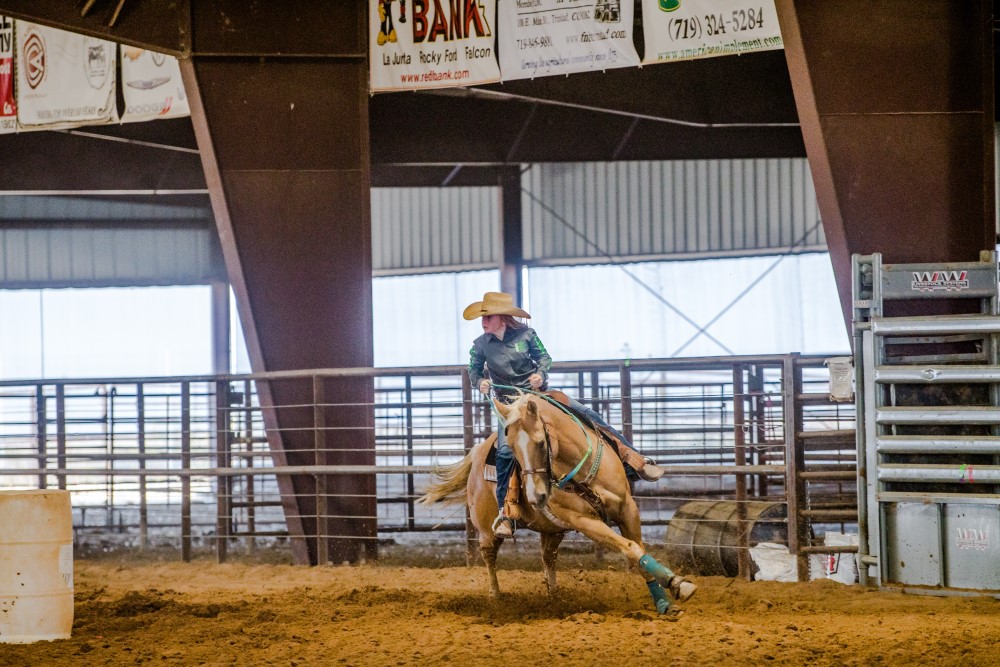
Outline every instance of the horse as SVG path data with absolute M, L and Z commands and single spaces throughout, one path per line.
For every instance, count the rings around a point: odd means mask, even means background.
M 642 541 L 640 515 L 621 461 L 614 453 L 604 456 L 607 445 L 596 429 L 550 397 L 532 392 L 523 394 L 508 405 L 494 398 L 493 404 L 506 425 L 506 435 L 518 465 L 524 502 L 518 502 L 521 522 L 540 535 L 545 582 L 550 595 L 556 591 L 555 565 L 559 545 L 568 530 L 575 530 L 599 544 L 621 552 L 645 580 L 657 612 L 669 620 L 677 620 L 683 612 L 667 598 L 667 594 L 683 603 L 695 593 L 696 585 L 679 576 L 647 553 Z M 434 472 L 438 481 L 427 488 L 419 503 L 466 504 L 478 534 L 480 550 L 488 572 L 490 599 L 497 599 L 500 594 L 496 571 L 496 556 L 504 539 L 494 535 L 492 524 L 498 512 L 494 483 L 484 478 L 487 457 L 498 436 L 493 434 L 473 447 L 462 460 Z M 610 527 L 609 521 L 619 526 L 620 535 Z

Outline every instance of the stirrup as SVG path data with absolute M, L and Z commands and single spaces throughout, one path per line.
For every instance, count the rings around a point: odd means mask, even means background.
M 492 528 L 495 536 L 503 538 L 512 537 L 515 530 L 514 520 L 505 515 L 501 514 L 493 521 Z
M 697 590 L 697 586 L 693 583 L 680 576 L 676 575 L 669 582 L 668 590 L 672 597 L 681 602 L 685 602 L 691 598 Z
M 637 469 L 636 472 L 641 479 L 648 482 L 654 482 L 663 477 L 665 470 L 657 465 L 650 457 L 644 457 L 645 464 L 641 469 Z

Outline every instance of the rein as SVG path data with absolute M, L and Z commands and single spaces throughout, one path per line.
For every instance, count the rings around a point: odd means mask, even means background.
M 561 479 L 554 482 L 556 487 L 561 490 L 571 483 L 595 450 L 594 443 L 588 430 L 577 416 L 565 406 L 551 397 L 539 392 L 506 385 L 493 384 L 492 387 L 513 390 L 523 394 L 531 394 L 544 399 L 564 412 L 578 425 L 585 436 L 588 444 L 587 450 L 575 467 Z M 551 452 L 548 429 L 546 427 L 545 432 L 546 456 L 546 469 L 522 470 L 522 474 L 546 474 L 550 487 L 553 483 Z M 586 486 L 596 477 L 604 451 L 603 441 L 598 439 L 597 451 L 592 464 L 585 478 L 575 484 Z M 489 402 L 496 415 L 500 424 L 506 428 L 506 425 L 493 404 Z

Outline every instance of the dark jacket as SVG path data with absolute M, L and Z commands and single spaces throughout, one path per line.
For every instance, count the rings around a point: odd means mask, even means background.
M 527 378 L 537 372 L 543 379 L 541 390 L 547 389 L 548 373 L 553 361 L 535 331 L 529 327 L 516 329 L 507 327 L 502 341 L 492 334 L 484 334 L 474 340 L 470 353 L 468 372 L 473 389 L 477 391 L 480 381 L 486 376 L 495 384 L 506 385 L 527 389 L 531 388 Z M 514 393 L 509 390 L 496 389 L 499 394 Z

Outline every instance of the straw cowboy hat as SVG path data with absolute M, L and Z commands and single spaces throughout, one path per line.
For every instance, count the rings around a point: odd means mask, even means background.
M 498 292 L 485 292 L 482 301 L 475 302 L 466 307 L 463 313 L 464 320 L 473 320 L 486 315 L 509 315 L 522 318 L 531 318 L 527 312 L 513 305 L 513 297 L 509 294 Z

